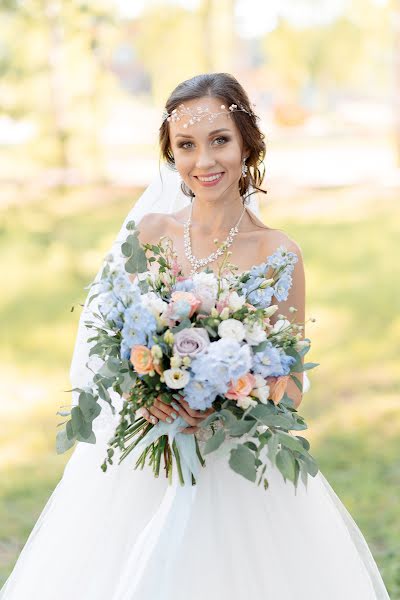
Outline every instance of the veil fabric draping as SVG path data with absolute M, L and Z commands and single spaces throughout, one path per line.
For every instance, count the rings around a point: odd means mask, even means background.
M 268 467 L 270 487 L 267 491 L 233 472 L 228 464 L 231 439 L 206 458 L 206 467 L 200 471 L 196 486 L 180 486 L 174 471 L 172 485 L 164 477 L 154 478 L 152 469 L 135 470 L 133 453 L 104 472 L 99 468 L 106 455 L 107 443 L 113 432 L 116 418 L 106 402 L 95 422 L 96 444 L 78 442 L 57 485 L 34 526 L 10 576 L 0 592 L 0 600 L 203 600 L 295 600 L 389 600 L 388 594 L 374 559 L 360 530 L 321 472 L 309 480 L 307 487 L 300 485 L 295 495 L 291 482 L 285 483 L 279 471 L 270 463 Z M 131 219 L 137 223 L 149 212 L 172 213 L 190 202 L 179 190 L 179 176 L 164 166 L 127 216 L 110 252 L 123 269 L 120 245 L 127 235 L 126 225 Z M 96 366 L 91 358 L 88 368 L 90 331 L 85 326 L 96 308 L 96 299 L 89 306 L 87 299 L 81 315 L 70 371 L 72 387 L 87 387 Z M 248 206 L 257 214 L 258 208 L 254 193 Z M 115 393 L 113 399 L 117 408 L 121 398 Z M 102 266 L 94 280 L 100 279 Z

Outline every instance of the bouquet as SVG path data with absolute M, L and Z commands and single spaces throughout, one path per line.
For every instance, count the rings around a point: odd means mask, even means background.
M 294 374 L 313 368 L 318 364 L 302 362 L 310 347 L 310 340 L 303 337 L 303 325 L 279 315 L 273 326 L 269 319 L 279 308 L 271 303 L 273 296 L 279 301 L 287 299 L 297 255 L 280 246 L 265 262 L 241 274 L 235 274 L 236 267 L 229 262 L 230 252 L 225 251 L 217 273 L 208 270 L 184 277 L 170 238 L 162 238 L 157 245 L 140 244 L 136 224 L 132 220 L 127 226 L 129 234 L 121 249 L 125 262 L 125 270 L 116 267 L 112 261 L 107 261 L 89 303 L 97 296 L 98 309 L 93 320 L 85 323 L 93 332 L 90 354 L 100 358 L 102 365 L 87 388 L 74 388 L 79 394 L 79 402 L 71 411 L 57 413 L 71 417 L 57 435 L 57 452 L 65 452 L 76 440 L 92 443 L 97 441 L 91 424 L 101 412 L 100 399 L 108 403 L 115 414 L 110 391 L 115 390 L 124 400 L 119 421 L 109 443 L 102 469 L 113 463 L 115 449 L 119 450 L 119 463 L 135 449 L 137 459 L 134 467 L 144 468 L 147 462 L 158 477 L 162 463 L 170 482 L 175 465 L 181 483 L 195 483 L 200 468 L 206 466 L 205 456 L 219 448 L 227 439 L 236 441 L 229 455 L 229 465 L 237 473 L 267 489 L 268 485 L 266 456 L 296 488 L 300 477 L 306 485 L 308 475 L 315 476 L 319 468 L 309 452 L 310 445 L 306 438 L 296 433 L 308 428 L 285 389 L 290 378 L 302 390 L 301 383 Z M 157 398 L 168 404 L 181 397 L 195 410 L 215 409 L 201 423 L 201 429 L 207 433 L 205 443 L 201 450 L 197 434 L 183 434 L 178 430 L 187 424 L 180 416 L 171 424 L 160 422 L 153 425 L 140 416 L 140 408 L 150 408 Z M 158 269 L 150 268 L 156 262 Z

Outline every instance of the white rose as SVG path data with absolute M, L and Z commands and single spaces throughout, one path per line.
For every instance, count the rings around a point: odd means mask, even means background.
M 278 333 L 280 332 L 287 327 L 290 326 L 290 322 L 286 319 L 278 319 L 274 325 L 272 329 L 273 334 L 274 333 Z
M 218 289 L 218 283 L 214 274 L 202 272 L 194 275 L 192 279 L 194 286 L 192 292 L 201 302 L 199 310 L 206 313 L 210 313 L 216 302 Z
M 262 342 L 266 340 L 267 334 L 259 323 L 254 322 L 252 323 L 247 323 L 245 326 L 245 338 L 248 344 L 255 346 Z
M 239 397 L 236 401 L 237 405 L 244 410 L 248 409 L 247 408 L 256 406 L 258 404 L 256 400 L 253 399 L 249 396 L 242 396 L 244 397 Z
M 234 291 L 229 294 L 229 309 L 233 312 L 234 312 L 240 309 L 244 304 L 246 300 L 247 299 L 243 296 L 239 296 L 239 294 L 235 291 Z
M 235 319 L 230 318 L 223 321 L 219 324 L 218 329 L 218 333 L 221 338 L 232 338 L 239 342 L 243 340 L 245 336 L 245 330 L 243 324 L 239 321 Z
M 164 379 L 167 386 L 172 389 L 180 389 L 184 387 L 189 382 L 190 376 L 189 372 L 185 370 L 178 368 L 171 368 L 163 372 Z
M 252 389 L 252 396 L 253 396 L 259 399 L 261 403 L 266 404 L 268 403 L 268 400 L 270 389 L 269 385 L 265 385 L 260 387 Z

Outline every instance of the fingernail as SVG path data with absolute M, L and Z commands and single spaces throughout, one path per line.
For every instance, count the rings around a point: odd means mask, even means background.
M 166 420 L 166 422 L 171 423 L 174 421 L 169 417 L 167 417 Z
M 157 418 L 153 416 L 152 418 L 151 416 L 151 423 L 156 424 L 158 420 L 157 419 Z
M 171 405 L 175 410 L 179 411 L 179 407 L 176 403 L 172 401 L 171 404 Z
M 178 414 L 174 412 L 171 412 L 170 415 L 173 419 L 176 419 L 178 416 Z

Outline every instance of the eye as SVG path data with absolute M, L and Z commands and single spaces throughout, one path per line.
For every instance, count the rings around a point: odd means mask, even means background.
M 217 145 L 223 145 L 227 142 L 228 142 L 230 138 L 229 138 L 225 136 L 220 136 L 213 141 L 223 140 L 222 141 L 222 143 L 218 143 Z
M 178 147 L 181 148 L 187 149 L 186 146 L 187 144 L 191 144 L 193 143 L 188 141 L 186 142 L 182 142 L 178 144 Z
M 229 142 L 229 138 L 223 135 L 218 136 L 220 137 L 215 138 L 214 142 L 216 142 L 217 140 L 221 140 L 224 142 L 221 144 L 217 144 L 217 146 L 222 146 L 227 142 Z M 185 150 L 187 150 L 187 144 L 191 144 L 194 142 L 180 142 L 182 143 L 178 144 L 178 148 L 182 148 Z

